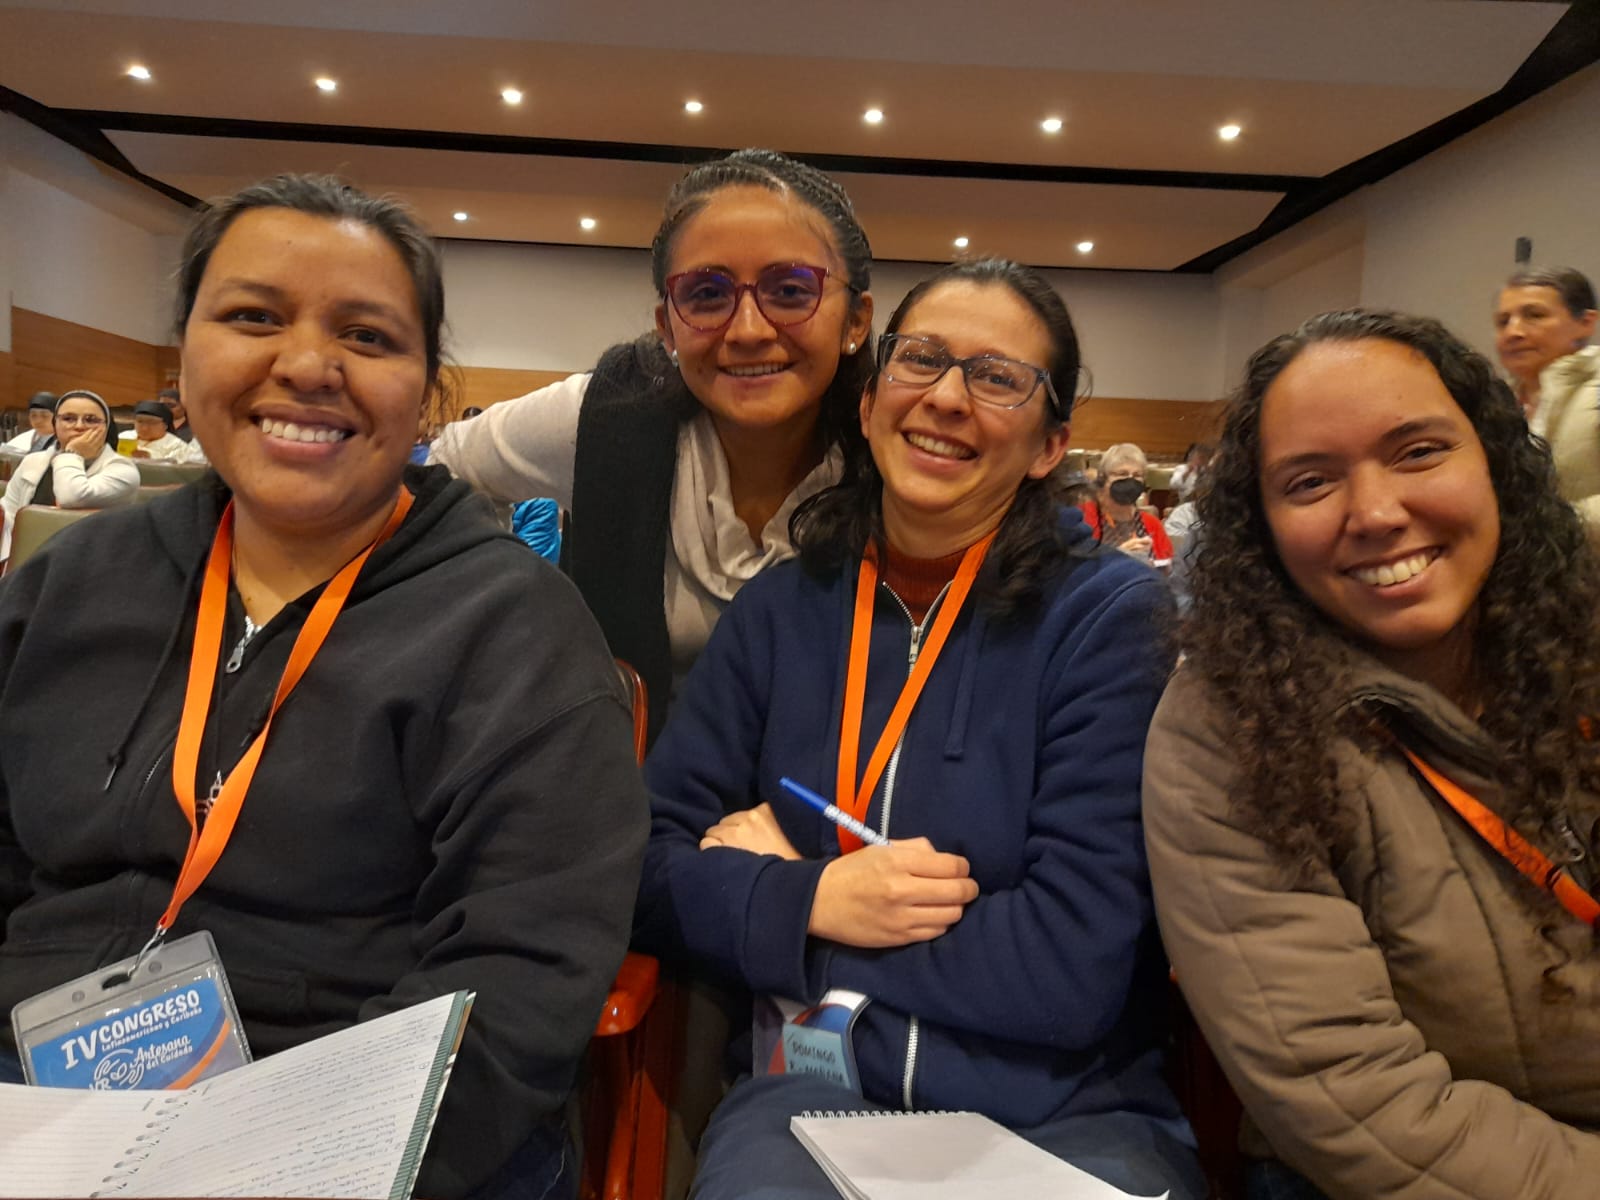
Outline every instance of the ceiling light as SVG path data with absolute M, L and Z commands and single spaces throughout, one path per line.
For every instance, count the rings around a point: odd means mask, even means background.
M 1093 241 L 1085 240 L 1076 244 L 1076 248 L 1080 254 L 1087 254 L 1093 251 L 1095 243 Z
M 521 90 L 513 87 L 505 87 L 500 93 L 504 102 L 509 105 L 519 105 L 523 99 L 523 94 Z
M 688 114 L 698 114 L 703 111 L 703 103 L 697 100 L 692 99 L 685 102 L 684 109 Z
M 1219 138 L 1225 141 L 1231 141 L 1237 139 L 1242 131 L 1240 126 L 1236 124 L 1230 124 L 1222 126 L 1218 130 L 1218 134 Z
M 957 249 L 964 249 L 968 247 L 969 243 L 969 238 L 965 236 L 960 236 L 954 239 L 953 244 Z
M 1059 133 L 1063 126 L 1063 122 L 1061 118 L 1057 117 L 1048 117 L 1040 122 L 1041 128 L 1044 132 L 1051 134 Z
M 315 79 L 315 86 L 320 90 L 326 93 L 333 93 L 337 88 L 337 83 L 333 78 L 323 76 Z
M 874 125 L 882 123 L 884 119 L 884 115 L 882 111 L 876 108 L 872 108 L 865 111 L 863 115 L 863 119 L 866 123 Z
M 142 81 L 148 81 L 152 78 L 150 70 L 145 66 L 136 64 L 128 68 L 126 72 L 127 76 Z
M 581 217 L 579 223 L 581 228 L 586 231 L 593 231 L 597 226 L 597 220 L 591 217 Z
M 469 214 L 464 211 L 457 211 L 453 213 L 453 219 L 458 222 L 466 222 L 469 218 Z

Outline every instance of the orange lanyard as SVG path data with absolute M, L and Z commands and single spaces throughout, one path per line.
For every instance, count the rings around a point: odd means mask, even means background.
M 1401 750 L 1420 776 L 1498 853 L 1530 881 L 1550 892 L 1575 917 L 1592 927 L 1600 921 L 1600 903 L 1562 868 L 1554 863 L 1471 794 L 1428 764 L 1406 746 L 1400 745 Z
M 370 554 L 397 530 L 414 502 L 410 493 L 401 487 L 394 509 L 377 538 L 333 577 L 313 607 L 297 637 L 273 699 L 266 723 L 223 783 L 201 830 L 197 821 L 195 788 L 199 754 L 210 707 L 221 651 L 233 546 L 234 509 L 231 500 L 218 525 L 204 576 L 184 706 L 173 761 L 173 788 L 191 830 L 186 856 L 167 909 L 157 923 L 157 939 L 173 925 L 183 904 L 198 888 L 224 852 L 262 753 L 273 718 L 320 650 Z
M 856 766 L 861 733 L 872 620 L 878 577 L 875 548 L 869 546 L 859 567 L 840 736 L 835 804 L 855 819 L 864 823 L 871 797 L 948 636 L 970 592 L 995 532 L 990 533 L 967 549 L 932 628 L 869 759 L 865 774 L 856 787 Z M 842 852 L 849 853 L 865 843 L 840 826 L 837 834 Z

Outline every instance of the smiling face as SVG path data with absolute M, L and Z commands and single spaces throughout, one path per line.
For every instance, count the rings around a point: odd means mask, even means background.
M 1495 313 L 1496 349 L 1502 364 L 1510 374 L 1524 384 L 1536 384 L 1540 372 L 1551 363 L 1578 350 L 1594 332 L 1597 316 L 1594 310 L 1577 317 L 1570 311 L 1555 288 L 1546 286 L 1507 287 L 1500 294 Z
M 666 302 L 657 307 L 657 326 L 666 347 L 676 352 L 683 381 L 722 430 L 784 430 L 809 434 L 819 418 L 820 402 L 849 346 L 864 344 L 871 326 L 871 297 L 854 298 L 845 283 L 845 269 L 823 218 L 792 197 L 759 187 L 737 186 L 714 193 L 703 209 L 684 223 L 672 241 L 667 275 L 703 269 L 720 271 L 738 283 L 753 283 L 763 269 L 782 263 L 824 267 L 829 272 L 817 310 L 808 320 L 778 329 L 763 316 L 750 292 L 742 293 L 731 321 L 719 331 L 705 332 L 690 328 Z
M 341 539 L 381 523 L 393 504 L 429 384 L 416 292 L 400 255 L 381 233 L 358 223 L 319 217 L 281 208 L 247 210 L 230 225 L 210 257 L 180 344 L 183 394 L 191 423 L 213 466 L 233 490 L 240 516 L 294 536 Z
M 1261 413 L 1261 496 L 1277 552 L 1291 580 L 1313 604 L 1390 666 L 1449 691 L 1470 661 L 1471 629 L 1477 598 L 1498 554 L 1500 527 L 1497 501 L 1481 441 L 1429 362 L 1408 347 L 1388 340 L 1316 343 L 1300 353 L 1267 389 Z
M 1046 394 L 1042 385 L 1017 409 L 1002 409 L 971 400 L 960 367 L 953 367 L 932 387 L 911 387 L 882 378 L 864 394 L 861 407 L 862 429 L 884 482 L 882 500 L 885 531 L 896 549 L 916 557 L 938 557 L 968 546 L 999 524 L 1025 478 L 1043 478 L 1059 463 L 1068 442 L 1064 426 L 1046 431 Z M 1039 366 L 1049 363 L 1051 345 L 1045 326 L 1031 308 L 1006 286 L 957 280 L 933 288 L 906 313 L 898 333 L 931 339 L 957 358 L 989 354 Z

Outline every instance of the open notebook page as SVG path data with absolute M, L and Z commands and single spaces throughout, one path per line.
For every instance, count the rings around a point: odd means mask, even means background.
M 16 1084 L 0 1085 L 0 1195 L 20 1198 L 85 1196 L 102 1187 L 125 1150 L 134 1147 L 169 1096 L 160 1092 L 88 1092 L 72 1089 L 45 1089 Z
M 1053 1200 L 1134 1200 L 1125 1192 L 1053 1156 L 987 1118 L 975 1113 L 889 1113 L 833 1116 L 809 1115 L 791 1118 L 791 1130 L 823 1168 L 842 1196 L 863 1200 L 966 1200 L 972 1197 L 1049 1197 Z
M 453 998 L 447 995 L 339 1032 L 336 1056 L 323 1051 L 329 1039 L 307 1043 L 190 1088 L 192 1101 L 123 1195 L 386 1197 L 391 1194 L 416 1123 Z

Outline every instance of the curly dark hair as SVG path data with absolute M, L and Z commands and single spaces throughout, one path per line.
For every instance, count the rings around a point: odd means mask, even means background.
M 852 295 L 852 312 L 857 310 L 871 283 L 871 247 L 847 194 L 838 183 L 819 170 L 775 151 L 752 147 L 691 168 L 670 190 L 661 222 L 651 244 L 652 281 L 658 296 L 665 302 L 666 279 L 670 272 L 672 247 L 684 224 L 705 208 L 715 194 L 729 187 L 754 187 L 794 197 L 823 219 L 845 268 L 845 276 Z M 870 332 L 856 351 L 842 356 L 832 381 L 821 398 L 819 429 L 823 446 L 849 446 L 860 438 L 856 413 L 861 390 L 872 374 L 873 353 Z
M 1046 581 L 1070 559 L 1085 552 L 1068 548 L 1059 507 L 1049 479 L 1025 478 L 1004 518 L 973 590 L 976 600 L 992 618 L 1012 618 L 1037 603 Z M 883 482 L 864 439 L 858 435 L 848 446 L 841 481 L 804 501 L 790 519 L 790 537 L 807 569 L 820 576 L 831 576 L 859 559 L 869 543 L 883 541 L 881 498 Z M 885 338 L 898 332 L 910 311 L 930 292 L 952 282 L 967 282 L 1008 289 L 1035 313 L 1047 333 L 1051 348 L 1047 370 L 1046 430 L 1054 430 L 1067 424 L 1081 364 L 1077 335 L 1065 303 L 1047 281 L 1033 269 L 1002 258 L 951 263 L 912 287 L 892 314 L 885 328 Z M 876 387 L 879 368 L 875 368 L 869 387 Z
M 1321 314 L 1256 351 L 1226 413 L 1221 442 L 1198 506 L 1204 532 L 1204 552 L 1196 557 L 1191 572 L 1193 604 L 1181 635 L 1190 663 L 1230 716 L 1230 739 L 1241 783 L 1235 802 L 1246 822 L 1296 872 L 1330 859 L 1347 840 L 1353 815 L 1342 806 L 1333 749 L 1339 738 L 1370 739 L 1364 715 L 1346 707 L 1349 640 L 1294 586 L 1279 559 L 1261 501 L 1260 423 L 1264 398 L 1275 379 L 1304 349 L 1317 343 L 1380 339 L 1406 346 L 1427 360 L 1470 422 L 1485 451 L 1502 527 L 1497 555 L 1479 594 L 1472 649 L 1477 685 L 1493 701 L 1484 707 L 1480 724 L 1501 750 L 1498 780 L 1521 807 L 1509 815 L 1516 825 L 1540 826 L 1555 815 L 1577 787 L 1600 792 L 1600 746 L 1582 738 L 1579 719 L 1600 712 L 1600 631 L 1592 609 L 1600 587 L 1600 570 L 1577 515 L 1559 496 L 1548 447 L 1530 435 L 1516 401 L 1483 357 L 1465 346 L 1436 321 L 1390 312 L 1361 309 Z

